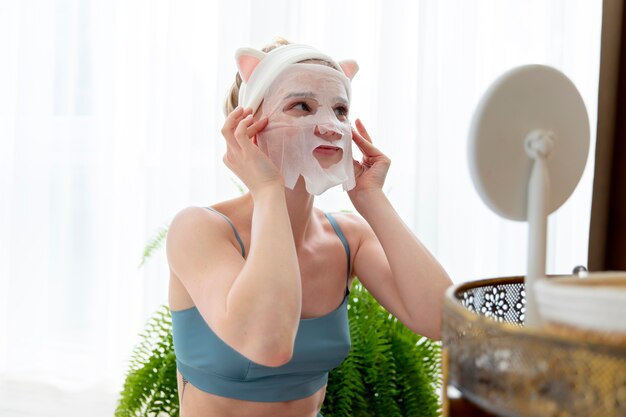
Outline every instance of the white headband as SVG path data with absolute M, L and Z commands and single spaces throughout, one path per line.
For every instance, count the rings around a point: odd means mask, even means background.
M 235 57 L 242 83 L 239 89 L 238 103 L 245 108 L 252 108 L 256 112 L 267 90 L 276 77 L 289 65 L 310 59 L 318 59 L 330 62 L 337 70 L 341 71 L 351 80 L 359 69 L 358 64 L 353 60 L 347 60 L 336 63 L 333 59 L 312 47 L 300 44 L 288 44 L 274 49 L 267 53 L 251 48 L 239 48 L 236 52 Z M 346 89 L 349 100 L 351 95 L 350 83 L 346 81 Z

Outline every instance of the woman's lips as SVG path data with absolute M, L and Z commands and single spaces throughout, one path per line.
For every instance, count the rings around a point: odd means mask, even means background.
M 341 148 L 333 146 L 318 146 L 318 147 L 314 149 L 314 151 L 320 154 L 327 155 L 332 155 L 337 154 L 335 153 L 341 149 Z

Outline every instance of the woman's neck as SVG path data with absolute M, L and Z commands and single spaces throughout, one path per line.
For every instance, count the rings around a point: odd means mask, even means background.
M 293 234 L 295 246 L 297 251 L 301 249 L 308 231 L 309 232 L 314 220 L 313 211 L 314 196 L 307 192 L 303 178 L 301 175 L 296 183 L 293 190 L 284 187 L 286 204 Z M 248 221 L 251 221 L 254 201 L 250 192 L 242 196 L 248 209 L 244 210 L 249 213 Z
M 296 249 L 299 250 L 302 246 L 303 242 L 312 220 L 314 196 L 306 191 L 304 180 L 300 175 L 293 190 L 285 188 L 285 194 L 287 207 L 291 223 Z

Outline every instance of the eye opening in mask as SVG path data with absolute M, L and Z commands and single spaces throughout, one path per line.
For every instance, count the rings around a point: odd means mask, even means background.
M 282 111 L 293 116 L 301 117 L 315 114 L 320 105 L 315 94 L 310 92 L 304 92 L 300 93 L 292 93 L 288 95 L 283 99 L 287 102 Z M 338 96 L 333 99 L 336 103 L 332 108 L 338 120 L 343 120 L 347 118 L 349 113 L 349 106 L 347 100 L 342 97 Z M 287 100 L 295 98 L 292 102 Z
M 288 102 L 284 107 L 282 111 L 293 116 L 306 116 L 310 115 L 315 114 L 319 105 L 316 99 L 312 98 L 300 99 L 302 98 L 296 98 L 298 99 Z M 286 98 L 293 97 L 301 97 L 298 95 L 291 95 Z
M 334 105 L 333 109 L 338 119 L 347 118 L 349 113 L 349 109 L 347 105 L 339 104 L 335 106 Z
M 345 98 L 340 96 L 333 97 L 333 101 L 337 103 L 333 106 L 333 110 L 335 114 L 339 120 L 347 119 L 349 112 L 349 103 Z

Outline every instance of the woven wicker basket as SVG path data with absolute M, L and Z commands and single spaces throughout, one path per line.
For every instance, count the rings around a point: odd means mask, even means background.
M 626 344 L 622 338 L 593 332 L 572 330 L 558 325 L 541 329 L 524 329 L 525 297 L 523 277 L 506 277 L 471 282 L 451 287 L 446 294 L 442 337 L 443 341 L 446 375 L 449 383 L 457 387 L 465 397 L 487 411 L 504 417 L 626 417 Z

